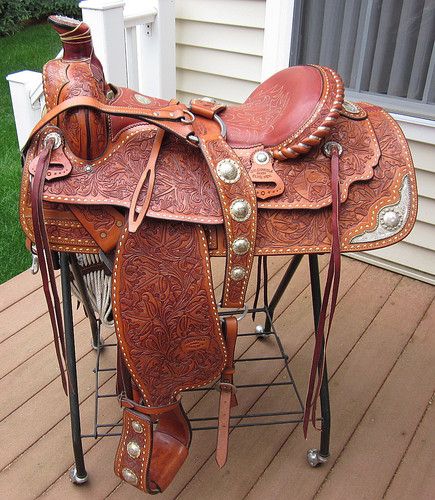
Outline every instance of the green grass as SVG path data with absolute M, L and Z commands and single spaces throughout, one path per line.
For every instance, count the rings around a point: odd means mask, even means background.
M 25 239 L 19 224 L 18 209 L 18 202 L 21 173 L 21 162 L 8 83 L 5 78 L 8 74 L 24 70 L 41 71 L 44 64 L 50 59 L 54 58 L 60 50 L 59 38 L 55 31 L 46 24 L 30 25 L 11 37 L 0 38 L 0 236 L 0 284 L 28 268 L 31 262 L 30 254 L 25 247 Z

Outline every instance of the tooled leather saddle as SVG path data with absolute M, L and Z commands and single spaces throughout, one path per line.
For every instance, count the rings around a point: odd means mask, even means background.
M 284 69 L 261 84 L 242 105 L 227 107 L 208 99 L 193 99 L 189 107 L 175 100 L 167 102 L 106 83 L 101 65 L 94 53 L 88 25 L 56 15 L 49 19 L 63 41 L 64 57 L 47 62 L 42 73 L 47 113 L 34 128 L 26 146 L 20 203 L 20 222 L 38 256 L 65 388 L 67 384 L 62 362 L 63 332 L 51 252 L 102 253 L 112 261 L 112 304 L 120 359 L 120 401 L 123 408 L 123 429 L 115 460 L 115 473 L 146 493 L 165 491 L 187 456 L 192 433 L 181 403 L 180 392 L 219 380 L 221 393 L 217 453 L 218 465 L 226 463 L 229 413 L 236 400 L 233 393 L 234 353 L 238 323 L 232 315 L 221 320 L 213 290 L 210 257 L 227 258 L 220 308 L 243 308 L 254 256 L 332 253 L 314 352 L 304 422 L 305 433 L 310 419 L 315 422 L 315 406 L 322 374 L 317 369 L 337 298 L 340 269 L 340 253 L 374 249 L 396 243 L 409 233 L 415 221 L 417 193 L 412 160 L 404 135 L 389 114 L 373 104 L 345 102 L 342 79 L 331 69 L 318 66 L 301 66 Z M 324 324 L 329 303 L 329 326 Z

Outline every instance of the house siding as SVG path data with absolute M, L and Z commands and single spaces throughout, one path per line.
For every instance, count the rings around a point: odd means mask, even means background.
M 187 103 L 191 98 L 205 95 L 216 98 L 224 102 L 237 103 L 243 102 L 261 80 L 265 10 L 266 0 L 176 0 L 176 54 L 177 76 L 177 97 Z

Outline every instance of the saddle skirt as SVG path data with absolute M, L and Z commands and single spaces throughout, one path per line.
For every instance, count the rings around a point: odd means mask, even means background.
M 416 181 L 410 152 L 401 130 L 389 114 L 372 104 L 345 102 L 342 79 L 331 69 L 314 65 L 286 68 L 259 85 L 243 105 L 227 107 L 210 99 L 193 99 L 188 107 L 174 100 L 169 102 L 108 84 L 94 51 L 88 25 L 56 15 L 49 19 L 60 35 L 64 48 L 63 58 L 48 62 L 42 72 L 47 113 L 35 128 L 26 146 L 20 200 L 20 223 L 30 243 L 34 245 L 40 259 L 43 281 L 52 288 L 47 297 L 62 372 L 62 327 L 50 251 L 104 254 L 111 263 L 113 311 L 119 349 L 118 389 L 124 413 L 122 434 L 115 462 L 115 473 L 144 492 L 164 492 L 187 457 L 191 436 L 190 425 L 180 403 L 181 391 L 218 381 L 221 389 L 217 460 L 221 467 L 226 461 L 230 407 L 237 405 L 233 382 L 237 321 L 231 316 L 221 321 L 213 291 L 210 257 L 227 257 L 221 307 L 242 307 L 254 256 L 332 253 L 313 358 L 304 425 L 305 433 L 309 417 L 315 422 L 315 406 L 322 376 L 323 342 L 328 301 L 332 318 L 337 297 L 341 252 L 368 250 L 390 245 L 406 237 L 415 222 L 417 207 Z

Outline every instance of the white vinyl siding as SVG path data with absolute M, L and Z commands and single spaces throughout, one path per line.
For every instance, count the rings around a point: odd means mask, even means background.
M 244 101 L 260 82 L 263 46 L 265 10 L 265 0 L 176 0 L 176 37 L 177 97 L 186 103 L 193 97 L 208 95 L 225 102 L 239 103 Z

